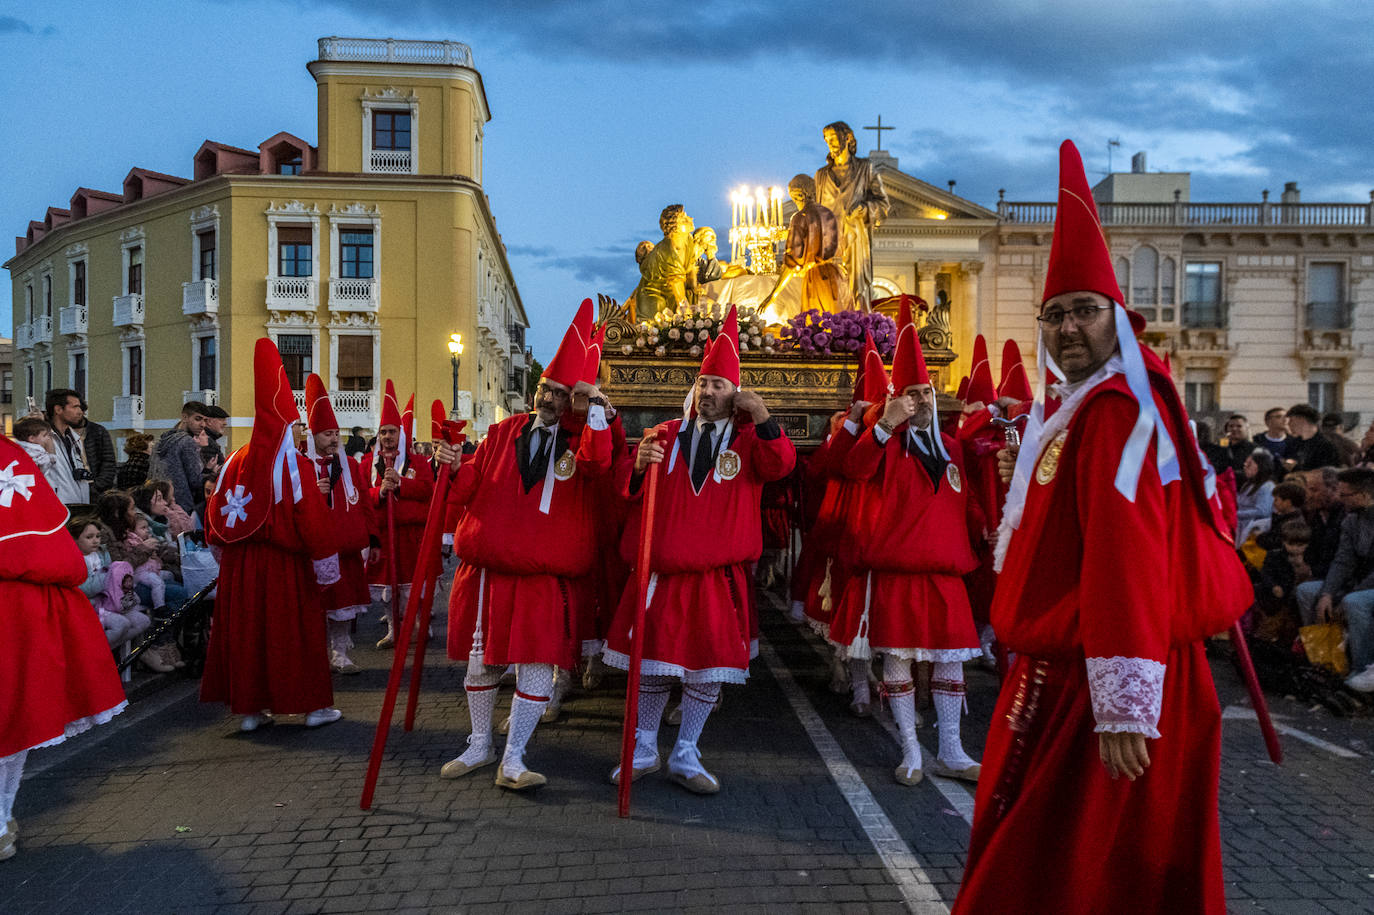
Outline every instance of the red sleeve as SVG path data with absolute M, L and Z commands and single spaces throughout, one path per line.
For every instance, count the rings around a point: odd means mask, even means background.
M 609 423 L 605 429 L 594 430 L 589 423 L 582 429 L 576 458 L 579 469 L 589 473 L 594 477 L 603 477 L 612 470 L 612 454 L 613 436 Z
M 419 454 L 410 454 L 408 470 L 414 469 L 415 477 L 403 477 L 397 490 L 398 498 L 403 501 L 428 502 L 431 498 L 434 490 L 435 480 L 433 469 L 428 460 Z
M 770 482 L 784 478 L 793 470 L 796 460 L 795 447 L 784 431 L 773 439 L 764 439 L 758 436 L 756 430 L 748 459 L 749 471 L 755 479 L 761 482 Z
M 876 475 L 880 467 L 885 447 L 877 442 L 874 431 L 875 427 L 870 427 L 863 432 L 849 449 L 840 466 L 841 472 L 845 477 L 856 480 L 872 480 Z
M 298 536 L 312 560 L 324 559 L 338 553 L 338 545 L 327 502 L 317 485 L 302 485 L 302 499 L 294 504 L 291 516 Z M 310 459 L 297 455 L 296 459 L 299 473 L 303 482 L 313 479 L 315 468 Z M 291 497 L 288 485 L 287 500 Z

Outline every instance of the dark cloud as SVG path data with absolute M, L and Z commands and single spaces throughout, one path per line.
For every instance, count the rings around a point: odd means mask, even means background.
M 0 16 L 0 35 L 11 34 L 17 34 L 50 36 L 56 34 L 56 29 L 52 26 L 38 28 L 27 22 L 10 16 Z
M 548 258 L 555 254 L 555 250 L 551 247 L 547 246 L 525 245 L 508 245 L 506 249 L 508 255 L 515 257 L 525 257 Z
M 507 249 L 512 255 L 530 257 L 538 268 L 561 271 L 572 275 L 573 279 L 587 287 L 587 294 L 601 292 L 619 299 L 632 289 L 639 279 L 638 268 L 633 256 L 633 243 L 627 247 L 608 245 L 600 246 L 587 253 L 565 253 L 549 246 L 513 245 Z

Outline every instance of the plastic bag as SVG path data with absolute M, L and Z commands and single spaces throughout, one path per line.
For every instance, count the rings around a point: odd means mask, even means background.
M 1342 624 L 1333 622 L 1308 625 L 1300 628 L 1299 636 L 1309 662 L 1332 671 L 1343 677 L 1349 673 L 1349 661 L 1346 649 L 1346 634 Z
M 183 533 L 177 538 L 180 553 L 182 581 L 189 595 L 194 595 L 217 578 L 219 574 L 219 564 L 213 551 L 195 540 L 193 533 Z M 208 599 L 214 599 L 217 593 L 213 591 L 207 595 Z

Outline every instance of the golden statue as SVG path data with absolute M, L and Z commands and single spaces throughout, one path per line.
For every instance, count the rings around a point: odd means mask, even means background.
M 802 283 L 798 312 L 814 308 L 834 312 L 854 308 L 852 294 L 839 264 L 833 260 L 839 247 L 840 235 L 839 222 L 830 210 L 816 201 L 814 181 L 810 176 L 799 173 L 788 184 L 789 195 L 797 209 L 789 224 L 784 253 L 783 268 L 776 285 L 761 305 L 765 309 L 773 305 L 779 294 L 788 283 L 799 279 Z
M 648 320 L 662 310 L 675 310 L 680 303 L 694 301 L 697 277 L 696 249 L 692 236 L 694 225 L 681 204 L 667 206 L 661 213 L 659 223 L 664 236 L 640 262 L 641 280 L 635 294 L 635 308 L 638 320 Z
M 872 232 L 888 214 L 890 204 L 880 177 L 868 159 L 855 156 L 857 146 L 853 130 L 843 121 L 825 126 L 823 133 L 829 152 L 826 165 L 815 173 L 815 189 L 818 202 L 831 210 L 840 225 L 838 259 L 848 280 L 855 306 L 867 312 L 871 301 L 873 274 L 871 240 Z

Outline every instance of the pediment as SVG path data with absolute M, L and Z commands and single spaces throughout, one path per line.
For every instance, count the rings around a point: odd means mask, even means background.
M 891 203 L 888 220 L 907 219 L 934 219 L 943 213 L 945 219 L 982 219 L 996 221 L 997 213 L 976 203 L 889 166 L 880 166 L 878 170 Z

